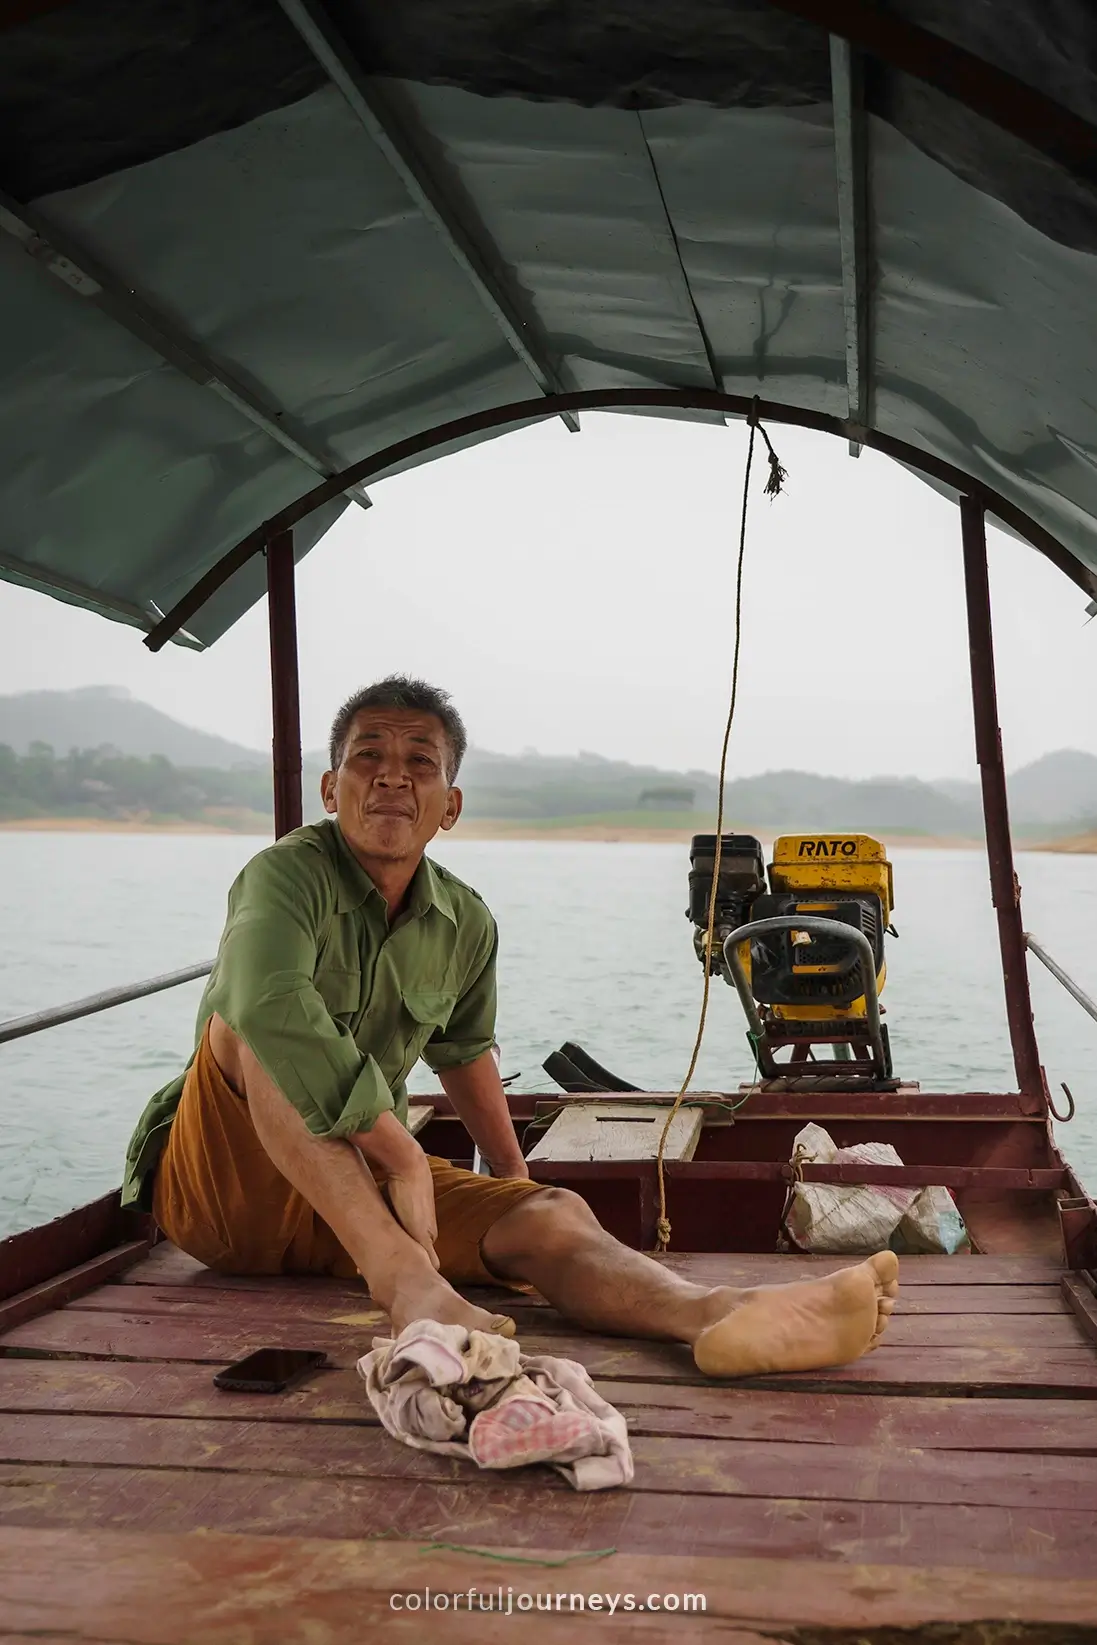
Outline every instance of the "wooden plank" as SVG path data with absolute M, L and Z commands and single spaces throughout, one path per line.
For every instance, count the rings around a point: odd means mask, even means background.
M 145 1309 L 142 1293 L 122 1287 L 105 1287 L 57 1315 L 55 1324 L 42 1323 L 38 1332 L 80 1333 L 71 1316 L 88 1315 L 89 1341 L 104 1340 L 114 1326 L 127 1335 L 136 1322 L 155 1331 L 157 1341 L 176 1342 L 178 1333 L 193 1330 L 197 1337 L 220 1334 L 227 1343 L 260 1337 L 270 1345 L 317 1346 L 337 1356 L 340 1364 L 367 1351 L 374 1337 L 389 1334 L 388 1318 L 363 1295 L 347 1306 L 343 1298 L 317 1305 L 299 1297 L 281 1308 L 250 1297 L 235 1305 L 202 1306 L 153 1294 L 153 1307 Z M 1056 1315 L 935 1313 L 893 1314 L 879 1352 L 903 1348 L 945 1347 L 1028 1351 L 1036 1369 L 1047 1350 L 1089 1349 L 1088 1339 L 1068 1310 L 1062 1307 Z M 516 1302 L 513 1308 L 526 1351 L 570 1352 L 575 1343 L 605 1340 L 611 1348 L 619 1340 L 581 1331 L 545 1308 L 523 1310 Z M 30 1324 L 25 1330 L 14 1329 L 0 1340 L 0 1350 L 34 1345 L 40 1337 Z M 530 1341 L 551 1336 L 556 1347 L 534 1350 Z M 150 1353 L 135 1357 L 195 1357 L 193 1355 Z M 143 1301 L 139 1309 L 124 1306 L 134 1295 Z
M 571 1102 L 551 1124 L 527 1156 L 528 1163 L 575 1161 L 591 1162 L 655 1160 L 670 1108 L 634 1102 L 627 1103 Z M 692 1160 L 703 1129 L 703 1112 L 693 1106 L 681 1108 L 670 1123 L 663 1159 L 683 1162 Z
M 140 1293 L 140 1317 L 181 1324 L 223 1325 L 263 1333 L 270 1342 L 277 1343 L 288 1326 L 309 1326 L 326 1336 L 331 1327 L 352 1329 L 366 1346 L 374 1335 L 389 1335 L 387 1315 L 372 1306 L 365 1292 L 349 1297 L 323 1293 L 319 1298 L 299 1293 L 287 1298 L 268 1293 L 236 1293 L 230 1304 L 224 1293 L 143 1287 Z M 1087 1339 L 1055 1288 L 1048 1286 L 1046 1303 L 1033 1313 L 995 1308 L 987 1314 L 952 1307 L 944 1311 L 908 1308 L 903 1298 L 886 1331 L 885 1346 L 1027 1347 L 1041 1351 L 1047 1347 L 1083 1346 Z M 515 1317 L 522 1340 L 531 1334 L 574 1337 L 578 1328 L 546 1305 L 498 1292 L 487 1301 Z M 135 1292 L 131 1287 L 106 1285 L 72 1303 L 73 1310 L 133 1317 Z M 971 1295 L 965 1287 L 941 1293 L 963 1301 Z M 1009 1297 L 1007 1288 L 971 1288 L 995 1296 Z
M 10 1236 L 0 1242 L 0 1300 L 15 1295 L 50 1279 L 63 1270 L 90 1260 L 112 1246 L 145 1235 L 144 1218 L 120 1209 L 118 1190 L 39 1227 Z
M 832 1092 L 792 1093 L 755 1090 L 753 1086 L 742 1086 L 733 1091 L 690 1091 L 691 1100 L 708 1099 L 710 1104 L 735 1102 L 749 1089 L 751 1118 L 813 1120 L 825 1125 L 827 1119 L 843 1118 L 922 1123 L 930 1134 L 938 1128 L 934 1122 L 964 1122 L 992 1120 L 1030 1124 L 1045 1132 L 1045 1113 L 1026 1105 L 1026 1099 L 1016 1093 L 963 1092 L 957 1093 L 924 1092 L 914 1086 L 891 1092 Z M 571 1097 L 559 1091 L 508 1093 L 508 1102 L 514 1118 L 530 1118 L 539 1106 L 555 1108 L 569 1101 L 586 1100 L 583 1096 Z M 677 1092 L 620 1093 L 620 1101 L 644 1100 L 671 1103 Z M 442 1093 L 431 1093 L 429 1097 L 443 1116 L 453 1112 L 450 1102 Z M 600 1100 L 613 1100 L 615 1093 L 598 1093 Z
M 782 1499 L 793 1482 L 800 1499 L 1055 1509 L 1097 1511 L 1097 1471 L 1080 1466 L 1077 1458 L 1033 1453 L 902 1450 L 885 1444 L 874 1447 L 707 1439 L 638 1435 L 633 1442 L 636 1471 L 632 1491 Z M 411 1449 L 375 1427 L 236 1420 L 24 1413 L 0 1416 L 0 1463 L 253 1473 L 301 1478 L 366 1478 L 481 1485 L 491 1478 L 463 1460 Z M 548 1491 L 569 1488 L 547 1469 L 530 1472 Z
M 364 1323 L 375 1318 L 377 1331 L 385 1329 L 385 1314 L 374 1309 L 364 1289 L 311 1291 L 306 1284 L 281 1292 L 275 1289 L 226 1293 L 205 1287 L 143 1285 L 139 1293 L 125 1283 L 104 1285 L 74 1300 L 72 1307 L 91 1311 L 152 1314 L 182 1319 L 221 1314 L 228 1307 L 233 1318 L 257 1322 L 263 1317 L 274 1326 L 288 1318 L 329 1322 L 350 1317 Z M 898 1317 L 904 1319 L 943 1314 L 956 1317 L 1010 1315 L 1034 1318 L 1053 1316 L 1068 1321 L 1068 1310 L 1059 1286 L 1040 1287 L 925 1287 L 902 1292 Z M 540 1298 L 489 1288 L 462 1288 L 463 1293 L 482 1306 L 513 1315 L 520 1333 L 574 1333 L 576 1328 Z
M 785 1497 L 762 1505 L 757 1498 L 713 1498 L 674 1493 L 614 1491 L 581 1495 L 548 1486 L 541 1475 L 453 1484 L 340 1478 L 296 1479 L 288 1487 L 284 1476 L 170 1470 L 0 1464 L 0 1525 L 150 1530 L 176 1534 L 196 1529 L 319 1538 L 374 1537 L 401 1538 L 516 1550 L 560 1550 L 567 1553 L 615 1547 L 619 1553 L 839 1561 L 847 1570 L 861 1564 L 962 1567 L 1009 1575 L 1072 1579 L 1091 1569 L 1094 1515 L 1085 1511 L 821 1501 Z
M 1069 1275 L 1063 1277 L 1062 1286 L 1063 1296 L 1073 1315 L 1082 1334 L 1097 1347 L 1097 1296 L 1091 1287 L 1084 1279 Z
M 408 1109 L 407 1128 L 412 1136 L 417 1136 L 433 1118 L 435 1111 L 433 1106 L 425 1104 L 411 1104 Z
M 814 1277 L 848 1264 L 855 1259 L 772 1253 L 681 1253 L 673 1251 L 656 1259 L 695 1283 L 741 1285 L 769 1284 Z M 901 1260 L 901 1278 L 905 1293 L 912 1287 L 962 1285 L 1059 1285 L 1065 1270 L 1059 1261 L 1028 1257 L 989 1257 L 960 1253 L 952 1257 L 906 1257 Z M 154 1247 L 147 1259 L 125 1274 L 123 1284 L 190 1284 L 217 1289 L 239 1290 L 300 1288 L 362 1291 L 358 1281 L 270 1276 L 247 1277 L 216 1274 L 166 1241 Z
M 904 1289 L 913 1285 L 988 1284 L 1059 1284 L 1065 1270 L 1061 1261 L 1041 1256 L 982 1256 L 965 1252 L 950 1256 L 903 1257 L 900 1261 L 900 1278 Z M 676 1253 L 672 1251 L 659 1259 L 694 1283 L 742 1285 L 780 1283 L 786 1280 L 813 1277 L 845 1265 L 841 1258 L 777 1254 Z
M 442 1624 L 447 1638 L 505 1639 L 515 1616 L 483 1611 L 478 1599 L 531 1591 L 546 1597 L 562 1591 L 562 1605 L 527 1622 L 545 1640 L 544 1625 L 562 1614 L 573 1634 L 595 1610 L 586 1603 L 590 1595 L 629 1595 L 642 1605 L 652 1593 L 704 1596 L 704 1614 L 669 1616 L 667 1638 L 717 1637 L 731 1645 L 750 1637 L 774 1639 L 776 1630 L 855 1628 L 861 1633 L 943 1626 L 948 1630 L 1007 1617 L 1022 1627 L 1087 1621 L 1097 1603 L 1097 1586 L 1091 1581 L 1044 1582 L 942 1567 L 921 1574 L 894 1565 L 851 1568 L 814 1562 L 619 1555 L 559 1567 L 558 1549 L 509 1549 L 520 1561 L 509 1573 L 480 1553 L 422 1547 L 422 1542 L 388 1540 L 382 1545 L 347 1540 L 209 1535 L 178 1539 L 150 1533 L 13 1529 L 0 1538 L 0 1573 L 10 1598 L 9 1621 L 32 1637 L 118 1637 L 148 1645 L 173 1645 L 198 1638 L 210 1645 L 269 1639 L 272 1595 L 278 1595 L 278 1639 L 285 1645 L 361 1640 L 393 1617 L 390 1595 L 475 1593 L 474 1633 L 462 1631 L 463 1616 L 450 1613 Z M 656 1638 L 619 1607 L 598 1617 L 598 1638 Z M 606 1627 L 624 1616 L 631 1633 L 615 1637 Z M 705 1636 L 710 1623 L 721 1631 Z
M 929 1398 L 851 1393 L 841 1395 L 597 1379 L 598 1390 L 623 1412 L 633 1433 L 766 1441 L 799 1441 L 829 1445 L 886 1444 L 927 1449 L 1037 1451 L 1097 1456 L 1097 1400 Z M 0 1411 L 51 1413 L 74 1412 L 268 1421 L 277 1423 L 322 1422 L 376 1426 L 377 1420 L 356 1374 L 347 1368 L 325 1372 L 278 1397 L 215 1390 L 209 1366 L 174 1363 L 0 1359 Z
M 907 1387 L 943 1393 L 953 1388 L 1019 1389 L 1097 1398 L 1097 1356 L 1088 1345 L 1073 1347 L 979 1347 L 890 1346 L 886 1344 L 854 1365 L 827 1371 L 746 1379 L 750 1386 L 815 1388 L 819 1392 L 867 1382 L 888 1390 Z M 93 1310 L 65 1309 L 18 1326 L 0 1341 L 0 1356 L 27 1353 L 110 1359 L 186 1361 L 225 1364 L 260 1347 L 271 1345 L 269 1327 L 206 1317 L 184 1323 L 152 1315 L 99 1313 Z M 522 1336 L 524 1351 L 573 1357 L 598 1376 L 632 1380 L 666 1380 L 707 1384 L 681 1345 L 582 1335 Z M 276 1345 L 325 1349 L 334 1364 L 348 1366 L 369 1349 L 374 1331 L 370 1328 L 288 1320 L 280 1322 Z
M 1045 1195 L 1068 1186 L 1068 1174 L 1064 1167 L 1011 1167 L 925 1164 L 902 1166 L 840 1162 L 826 1165 L 803 1165 L 803 1180 L 813 1183 L 905 1187 L 943 1186 L 952 1190 L 973 1189 L 984 1193 L 1027 1192 Z M 705 1159 L 669 1163 L 666 1175 L 668 1183 L 687 1193 L 747 1182 L 786 1185 L 801 1179 L 788 1161 L 755 1161 Z M 635 1180 L 651 1180 L 655 1154 L 638 1158 L 632 1149 L 628 1156 L 592 1157 L 589 1153 L 567 1160 L 527 1155 L 534 1180 L 567 1184 L 581 1190 L 584 1185 Z
M 0 1335 L 17 1324 L 70 1301 L 104 1282 L 117 1276 L 142 1258 L 149 1248 L 148 1239 L 141 1239 L 116 1246 L 106 1252 L 16 1295 L 0 1303 Z

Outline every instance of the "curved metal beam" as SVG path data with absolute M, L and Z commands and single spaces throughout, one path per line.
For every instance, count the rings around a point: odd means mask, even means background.
M 510 426 L 536 422 L 571 411 L 663 409 L 711 411 L 722 415 L 804 427 L 868 446 L 972 498 L 1040 551 L 1092 599 L 1097 599 L 1097 573 L 1082 564 L 1049 531 L 997 491 L 958 468 L 898 438 L 831 415 L 776 402 L 700 389 L 653 389 L 627 388 L 585 391 L 538 398 L 499 406 L 458 418 L 395 443 L 341 471 L 260 525 L 217 562 L 169 611 L 143 641 L 151 651 L 158 651 L 238 569 L 263 549 L 275 534 L 292 528 L 351 485 L 377 477 L 436 448 Z

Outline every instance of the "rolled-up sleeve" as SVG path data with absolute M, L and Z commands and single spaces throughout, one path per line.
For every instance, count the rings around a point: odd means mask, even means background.
M 470 971 L 470 979 L 460 996 L 444 1028 L 437 1029 L 422 1052 L 423 1061 L 435 1072 L 468 1065 L 490 1050 L 495 1042 L 497 999 L 496 971 L 498 935 L 494 921 L 489 918 L 485 931 L 485 938 Z
M 395 1108 L 394 1097 L 374 1057 L 361 1054 L 348 1028 L 333 1018 L 314 983 L 320 935 L 329 916 L 330 889 L 322 875 L 302 874 L 300 859 L 283 860 L 275 850 L 261 854 L 245 867 L 229 894 L 229 915 L 205 1001 L 246 1044 L 273 1081 L 302 1116 L 310 1132 L 319 1136 L 342 1138 L 370 1128 L 382 1112 Z

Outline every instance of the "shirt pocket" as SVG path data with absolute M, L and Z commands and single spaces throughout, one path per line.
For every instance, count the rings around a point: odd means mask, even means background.
M 314 979 L 314 985 L 328 1012 L 335 1020 L 349 1024 L 360 1009 L 362 990 L 361 971 L 339 970 L 331 969 L 317 973 Z
M 452 1014 L 457 998 L 455 991 L 412 989 L 404 992 L 402 998 L 405 1034 L 402 1078 L 406 1078 L 434 1033 L 445 1028 Z

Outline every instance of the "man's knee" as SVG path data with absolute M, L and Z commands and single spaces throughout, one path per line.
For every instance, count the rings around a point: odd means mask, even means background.
M 576 1192 L 547 1185 L 542 1191 L 524 1198 L 501 1218 L 489 1232 L 486 1242 L 505 1248 L 508 1256 L 547 1255 L 574 1248 L 576 1240 L 600 1231 L 600 1225 L 587 1203 Z

